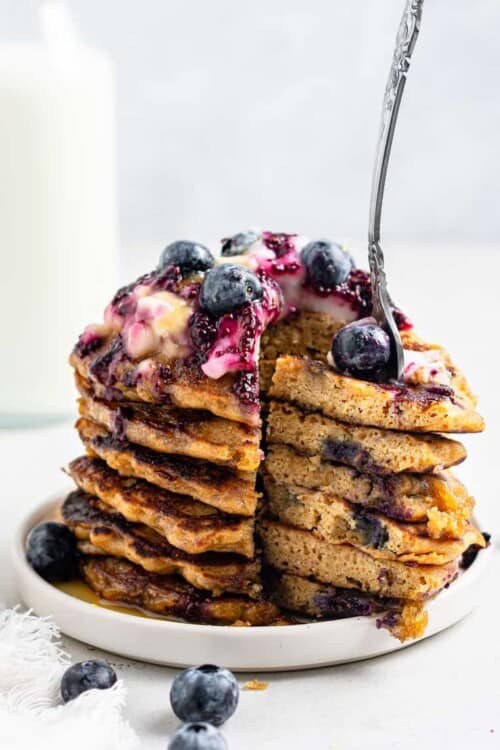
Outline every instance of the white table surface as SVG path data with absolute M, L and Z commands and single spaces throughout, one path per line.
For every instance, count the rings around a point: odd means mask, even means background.
M 270 684 L 264 692 L 242 692 L 239 710 L 224 730 L 232 750 L 249 750 L 275 748 L 337 750 L 396 750 L 500 748 L 500 554 L 496 548 L 483 589 L 483 604 L 464 621 L 444 633 L 397 653 L 366 662 L 306 672 L 258 676 Z M 483 526 L 500 539 L 500 513 L 498 503 L 498 454 L 500 431 L 499 365 L 500 333 L 498 281 L 500 274 L 499 248 L 472 249 L 452 252 L 426 248 L 405 256 L 391 252 L 391 287 L 413 317 L 421 334 L 446 344 L 480 395 L 480 406 L 489 424 L 485 435 L 466 437 L 470 460 L 458 472 L 477 499 Z M 69 425 L 22 431 L 0 431 L 2 522 L 0 526 L 0 600 L 10 605 L 18 602 L 9 557 L 9 545 L 15 526 L 32 506 L 66 482 L 59 469 L 80 452 L 79 441 Z M 169 687 L 175 671 L 109 656 L 128 686 L 128 716 L 146 748 L 165 750 L 168 736 L 178 724 L 169 707 Z M 91 649 L 68 639 L 65 645 L 77 661 L 88 656 Z

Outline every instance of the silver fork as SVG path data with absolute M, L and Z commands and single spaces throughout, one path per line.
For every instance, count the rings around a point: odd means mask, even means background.
M 393 316 L 391 302 L 387 289 L 387 283 L 384 265 L 384 257 L 380 242 L 381 215 L 385 184 L 390 154 L 399 110 L 412 55 L 418 36 L 424 0 L 407 0 L 397 36 L 394 54 L 383 102 L 382 117 L 372 185 L 369 225 L 369 260 L 373 298 L 373 316 L 381 327 L 385 329 L 391 341 L 391 353 L 386 373 L 387 378 L 399 380 L 402 374 L 404 365 L 404 354 L 400 334 Z

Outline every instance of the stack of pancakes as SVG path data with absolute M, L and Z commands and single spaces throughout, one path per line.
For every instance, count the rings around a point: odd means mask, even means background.
M 385 622 L 401 640 L 422 634 L 426 624 L 425 601 L 455 579 L 463 552 L 473 545 L 484 546 L 484 539 L 471 520 L 474 501 L 449 468 L 465 460 L 465 446 L 441 433 L 481 432 L 484 425 L 462 375 L 453 367 L 452 388 L 376 384 L 342 375 L 326 363 L 324 354 L 313 351 L 315 358 L 277 354 L 269 397 L 263 484 L 267 503 L 265 514 L 257 526 L 268 570 L 269 588 L 279 606 L 313 616 L 338 617 L 386 611 Z M 295 332 L 293 320 L 281 334 L 280 347 L 304 352 L 304 336 Z M 410 333 L 402 335 L 405 348 L 422 350 L 424 343 Z M 313 350 L 318 338 L 309 341 L 309 350 Z
M 314 299 L 320 309 L 329 303 L 331 313 L 293 308 L 278 322 L 265 328 L 263 308 L 251 307 L 236 320 L 243 333 L 240 342 L 229 325 L 217 330 L 218 354 L 234 355 L 235 340 L 241 367 L 210 378 L 203 370 L 215 322 L 188 300 L 199 292 L 200 279 L 178 281 L 179 269 L 174 267 L 152 273 L 117 292 L 105 315 L 105 324 L 86 328 L 70 356 L 80 397 L 77 428 L 87 453 L 70 464 L 68 471 L 78 487 L 64 502 L 61 516 L 78 538 L 84 579 L 103 599 L 137 605 L 160 614 L 206 623 L 266 625 L 275 622 L 280 609 L 315 617 L 342 617 L 384 612 L 381 622 L 402 640 L 422 634 L 425 624 L 424 603 L 455 578 L 463 551 L 486 544 L 471 520 L 474 501 L 449 469 L 466 458 L 464 446 L 443 434 L 482 431 L 483 422 L 463 376 L 441 348 L 421 342 L 408 327 L 401 331 L 405 352 L 423 363 L 437 359 L 450 385 L 426 378 L 424 365 L 422 381 L 378 384 L 340 374 L 326 359 L 335 332 L 348 322 L 341 315 L 365 312 L 365 303 L 346 307 L 345 296 Z M 140 302 L 161 334 L 159 346 L 131 353 L 126 346 L 132 330 L 143 345 L 154 329 L 129 314 Z M 168 312 L 154 317 L 154 304 Z M 348 294 L 361 294 L 355 283 Z
M 89 585 L 106 599 L 134 604 L 161 614 L 203 622 L 222 623 L 269 624 L 277 618 L 278 609 L 263 597 L 259 561 L 255 545 L 254 529 L 257 506 L 256 475 L 261 460 L 260 428 L 215 416 L 209 412 L 121 399 L 116 391 L 96 394 L 89 380 L 77 371 L 76 381 L 80 394 L 77 428 L 87 453 L 73 461 L 67 469 L 77 486 L 62 505 L 62 518 L 76 534 L 82 557 L 82 572 Z

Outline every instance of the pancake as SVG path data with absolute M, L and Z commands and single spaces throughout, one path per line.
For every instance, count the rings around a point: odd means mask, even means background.
M 268 443 L 285 443 L 307 456 L 318 455 L 324 460 L 347 465 L 363 472 L 382 474 L 401 473 L 435 473 L 462 462 L 466 457 L 466 451 L 463 445 L 455 440 L 435 435 L 425 435 L 383 430 L 376 428 L 351 425 L 326 417 L 319 413 L 308 413 L 292 405 L 275 401 L 270 404 L 266 436 Z
M 190 458 L 159 453 L 123 440 L 115 439 L 104 427 L 81 417 L 76 426 L 82 440 L 89 453 L 100 458 L 123 476 L 130 476 L 143 479 L 161 488 L 190 497 L 229 513 L 247 516 L 253 516 L 257 507 L 258 495 L 255 489 L 255 472 L 241 472 L 203 461 Z
M 465 386 L 457 388 L 463 384 L 460 378 L 456 388 L 437 384 L 417 385 L 377 384 L 340 374 L 327 364 L 314 360 L 283 355 L 277 361 L 269 394 L 273 398 L 292 402 L 307 410 L 320 412 L 325 415 L 346 423 L 376 427 L 388 430 L 401 430 L 409 432 L 435 432 L 452 433 L 481 432 L 484 428 L 484 421 L 475 408 L 475 400 Z
M 377 620 L 377 626 L 386 628 L 401 641 L 418 638 L 424 634 L 428 619 L 422 603 L 400 599 L 376 596 L 359 590 L 331 586 L 312 579 L 291 574 L 274 571 L 268 577 L 268 587 L 272 598 L 280 608 L 312 617 L 330 620 L 373 615 L 385 612 L 385 616 Z
M 178 574 L 197 588 L 206 589 L 217 595 L 227 591 L 257 596 L 262 588 L 258 582 L 260 567 L 258 563 L 232 554 L 205 553 L 198 555 L 190 555 L 172 546 L 162 537 L 150 528 L 140 524 L 133 524 L 92 496 L 78 490 L 68 496 L 62 506 L 62 518 L 81 542 L 80 549 L 86 553 L 97 554 L 107 554 L 126 558 L 149 572 L 168 575 Z
M 170 404 L 177 408 L 209 411 L 216 416 L 257 427 L 261 424 L 258 397 L 258 382 L 253 383 L 246 372 L 229 373 L 218 379 L 209 378 L 203 374 L 196 360 L 164 361 L 161 356 L 153 356 L 140 362 L 138 372 L 138 363 L 123 356 L 123 343 L 119 334 L 109 334 L 98 348 L 83 355 L 75 348 L 70 357 L 70 364 L 83 379 L 92 384 L 98 397 L 105 398 L 111 387 L 114 398 L 156 404 Z M 241 398 L 242 392 L 248 393 L 248 397 Z
M 439 475 L 402 474 L 387 476 L 380 476 L 360 473 L 349 467 L 322 461 L 319 456 L 308 457 L 302 456 L 287 446 L 276 444 L 269 446 L 265 463 L 265 469 L 272 479 L 280 484 L 311 489 L 324 489 L 348 501 L 380 512 L 395 520 L 406 522 L 426 522 L 428 535 L 434 538 L 461 538 L 472 515 L 474 502 L 463 485 L 448 470 Z
M 268 480 L 265 484 L 266 496 L 268 500 L 267 513 L 283 523 L 310 531 L 330 543 L 339 544 L 347 543 L 365 551 L 375 558 L 395 560 L 405 563 L 417 563 L 421 565 L 440 565 L 453 561 L 473 544 L 485 545 L 484 539 L 476 527 L 469 523 L 461 540 L 437 540 L 428 537 L 425 524 L 406 524 L 394 521 L 381 514 L 368 511 L 327 492 L 306 490 L 284 486 Z
M 110 556 L 84 558 L 81 567 L 83 577 L 89 586 L 99 595 L 108 601 L 137 606 L 156 614 L 184 619 L 190 622 L 223 625 L 271 625 L 279 618 L 279 611 L 275 605 L 268 601 L 259 599 L 255 600 L 241 596 L 227 595 L 216 597 L 193 587 L 177 576 L 163 576 L 150 573 L 124 559 Z
M 439 566 L 430 565 L 406 564 L 396 561 L 376 559 L 365 552 L 347 544 L 330 544 L 311 532 L 285 525 L 275 521 L 264 519 L 259 525 L 259 533 L 262 543 L 266 564 L 279 570 L 304 577 L 312 577 L 321 582 L 345 588 L 353 588 L 382 596 L 419 600 L 423 600 L 436 593 L 453 580 L 458 570 L 458 563 L 454 562 Z
M 100 459 L 83 456 L 69 463 L 68 472 L 79 488 L 90 495 L 94 495 L 125 517 L 128 521 L 143 524 L 152 528 L 175 547 L 191 554 L 206 552 L 234 552 L 249 558 L 254 558 L 255 548 L 253 537 L 254 519 L 227 515 L 214 508 L 182 495 L 172 493 L 152 485 L 143 480 L 121 476 Z
M 324 361 L 330 349 L 332 340 L 337 331 L 350 321 L 337 319 L 326 313 L 302 310 L 295 315 L 285 319 L 270 327 L 263 333 L 261 345 L 262 359 L 274 362 L 280 355 L 285 354 L 296 356 L 305 356 Z
M 261 461 L 260 438 L 260 429 L 217 417 L 207 412 L 136 403 L 125 404 L 114 401 L 105 401 L 94 397 L 93 392 L 81 378 L 77 378 L 77 385 L 83 397 L 79 401 L 80 415 L 103 425 L 116 437 L 125 439 L 155 451 L 182 455 L 206 460 L 214 463 L 228 465 L 243 471 L 256 471 Z

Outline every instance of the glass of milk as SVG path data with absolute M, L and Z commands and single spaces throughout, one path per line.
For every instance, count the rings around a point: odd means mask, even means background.
M 84 324 L 99 317 L 116 284 L 116 202 L 114 152 L 114 99 L 112 65 L 104 55 L 79 43 L 63 4 L 52 1 L 41 4 L 42 39 L 39 44 L 0 44 L 0 427 L 41 424 L 64 418 L 74 411 L 75 390 L 67 358 Z

